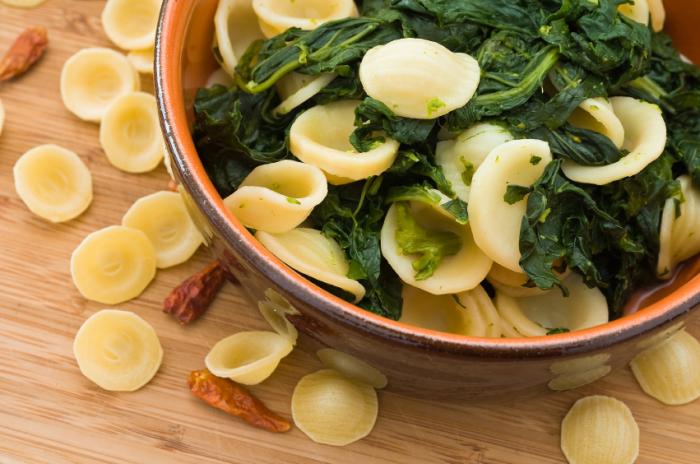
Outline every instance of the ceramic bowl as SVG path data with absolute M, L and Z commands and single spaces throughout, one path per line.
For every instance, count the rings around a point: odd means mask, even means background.
M 430 397 L 441 396 L 467 398 L 564 389 L 591 382 L 607 374 L 613 368 L 626 365 L 635 353 L 682 327 L 700 301 L 700 277 L 695 266 L 688 267 L 674 286 L 645 304 L 643 309 L 603 326 L 576 332 L 545 337 L 518 339 L 480 339 L 429 331 L 386 319 L 362 310 L 317 287 L 286 266 L 260 245 L 226 208 L 206 174 L 196 152 L 190 132 L 193 96 L 197 88 L 203 86 L 215 66 L 211 52 L 213 21 L 217 0 L 164 0 L 157 38 L 156 88 L 161 119 L 177 182 L 193 216 L 215 254 L 249 294 L 254 303 L 248 308 L 231 308 L 232 311 L 257 311 L 258 306 L 277 308 L 278 315 L 294 326 L 301 335 L 301 346 L 310 350 L 328 347 L 353 355 L 376 367 L 388 378 L 388 387 L 396 391 Z M 686 54 L 700 63 L 700 27 L 692 1 L 667 0 L 669 28 Z

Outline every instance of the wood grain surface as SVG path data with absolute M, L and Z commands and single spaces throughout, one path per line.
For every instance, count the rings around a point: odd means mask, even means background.
M 380 416 L 371 437 L 342 449 L 312 443 L 297 429 L 283 435 L 266 434 L 203 404 L 189 394 L 185 381 L 189 371 L 201 368 L 208 349 L 219 339 L 240 330 L 264 328 L 266 324 L 251 307 L 240 289 L 229 284 L 202 321 L 184 329 L 161 312 L 161 302 L 171 288 L 210 259 L 204 249 L 189 263 L 158 273 L 156 280 L 141 297 L 119 307 L 137 312 L 155 327 L 164 347 L 164 364 L 152 382 L 137 393 L 117 394 L 102 391 L 80 375 L 71 350 L 73 336 L 84 319 L 103 307 L 83 299 L 73 287 L 69 273 L 69 255 L 87 233 L 118 222 L 128 207 L 141 196 L 167 187 L 168 179 L 163 167 L 148 175 L 128 175 L 110 167 L 98 145 L 98 126 L 75 119 L 62 105 L 58 91 L 61 63 L 83 46 L 109 46 L 99 21 L 103 0 L 49 0 L 34 11 L 0 6 L 0 49 L 6 49 L 17 34 L 30 24 L 48 27 L 51 47 L 42 61 L 25 77 L 0 86 L 0 95 L 8 114 L 0 143 L 0 463 L 350 463 L 473 463 L 544 464 L 565 462 L 559 448 L 559 422 L 575 400 L 586 394 L 614 395 L 630 406 L 641 428 L 641 464 L 692 464 L 700 462 L 700 403 L 674 408 L 664 406 L 641 393 L 628 369 L 616 372 L 597 383 L 574 392 L 555 394 L 526 401 L 510 400 L 471 405 L 402 397 L 386 392 L 380 392 Z M 12 167 L 16 159 L 30 147 L 53 142 L 76 151 L 94 173 L 95 199 L 89 210 L 75 221 L 54 226 L 32 215 L 19 200 L 13 188 Z M 251 389 L 273 409 L 290 418 L 291 391 L 300 377 L 321 367 L 314 357 L 296 350 L 267 382 Z M 690 330 L 700 334 L 697 322 Z

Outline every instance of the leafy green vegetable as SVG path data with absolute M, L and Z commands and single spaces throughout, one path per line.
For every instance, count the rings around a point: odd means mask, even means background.
M 548 330 L 546 334 L 547 336 L 552 335 L 567 333 L 571 332 L 570 331 L 570 329 L 566 328 L 553 328 Z
M 530 187 L 528 187 L 517 185 L 511 184 L 507 186 L 506 191 L 503 198 L 505 202 L 511 205 L 523 200 L 532 190 Z

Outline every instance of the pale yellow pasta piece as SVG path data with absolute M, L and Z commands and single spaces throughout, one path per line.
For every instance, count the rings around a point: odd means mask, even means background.
M 150 324 L 132 312 L 116 310 L 103 310 L 94 314 L 83 323 L 75 337 L 73 345 L 74 356 L 83 375 L 103 389 L 110 391 L 135 391 L 147 384 L 155 375 L 162 363 L 163 351 L 155 331 Z
M 403 281 L 407 284 L 436 295 L 454 294 L 473 289 L 479 285 L 489 272 L 492 262 L 476 245 L 469 225 L 458 224 L 440 205 L 429 205 L 418 202 L 410 202 L 410 212 L 414 220 L 422 227 L 428 230 L 448 231 L 458 235 L 462 243 L 460 250 L 454 255 L 444 257 L 431 277 L 421 280 L 416 279 L 413 264 L 415 256 L 403 254 L 397 242 L 396 235 L 398 227 L 397 218 L 397 205 L 392 205 L 388 211 L 381 232 L 381 248 L 383 256 Z M 436 189 L 434 192 L 442 198 L 441 205 L 449 200 Z
M 513 204 L 506 203 L 504 197 L 510 184 L 530 188 L 541 175 L 552 158 L 549 146 L 546 142 L 538 140 L 515 140 L 500 145 L 493 149 L 476 171 L 472 180 L 470 199 L 468 206 L 469 219 L 475 242 L 484 253 L 496 263 L 514 272 L 522 272 L 519 262 L 521 255 L 519 247 L 519 240 L 521 224 L 527 208 L 527 196 Z
M 284 115 L 290 112 L 312 98 L 320 92 L 334 80 L 338 75 L 331 73 L 317 75 L 315 76 L 305 76 L 310 78 L 307 83 L 285 98 L 273 111 L 275 113 L 279 115 Z
M 466 312 L 458 305 L 458 301 L 454 295 L 434 295 L 409 285 L 404 285 L 402 292 L 403 306 L 399 321 L 410 325 L 440 332 L 466 335 L 469 324 Z
M 398 116 L 417 119 L 435 119 L 467 104 L 475 93 L 480 81 L 480 64 L 470 55 L 463 53 L 454 53 L 439 43 L 427 40 L 414 38 L 403 38 L 370 49 L 363 58 L 359 70 L 359 77 L 367 94 L 383 103 Z
M 205 87 L 209 88 L 215 85 L 221 85 L 228 88 L 234 85 L 234 81 L 232 77 L 222 68 L 218 68 L 210 75 L 206 83 Z
M 164 147 L 157 110 L 155 97 L 144 92 L 133 92 L 119 97 L 111 103 L 104 115 L 100 127 L 100 143 L 110 163 L 119 169 L 131 173 L 143 173 L 155 169 L 164 158 Z
M 595 369 L 607 364 L 611 360 L 611 355 L 607 353 L 601 353 L 599 354 L 561 361 L 554 362 L 549 369 L 553 374 L 565 374 L 583 372 L 593 369 Z
M 121 48 L 128 50 L 145 50 L 153 47 L 155 43 L 155 36 L 162 0 L 107 0 L 102 13 L 102 24 L 105 32 L 112 42 Z
M 298 338 L 298 332 L 295 326 L 289 321 L 288 316 L 299 315 L 299 311 L 287 300 L 272 288 L 268 288 L 265 292 L 267 299 L 258 302 L 258 308 L 262 316 L 270 325 L 274 331 L 286 338 L 295 346 Z
M 567 391 L 576 389 L 595 382 L 606 376 L 612 371 L 612 367 L 608 365 L 605 365 L 584 371 L 564 374 L 559 375 L 548 382 L 548 388 L 554 391 Z
M 125 56 L 113 50 L 105 48 L 87 48 L 79 51 L 66 61 L 62 69 L 60 84 L 61 97 L 66 108 L 80 118 L 87 121 L 98 122 L 102 119 L 110 104 L 119 97 L 140 89 L 140 80 L 138 74 Z
M 349 264 L 343 251 L 335 240 L 327 237 L 317 230 L 306 228 L 297 228 L 283 234 L 272 234 L 261 231 L 256 232 L 256 238 L 274 255 L 293 269 L 303 274 L 352 294 L 355 298 L 355 302 L 359 302 L 365 296 L 365 288 L 357 281 L 348 278 Z
M 501 293 L 508 296 L 516 298 L 520 298 L 540 295 L 548 291 L 535 287 L 525 287 L 529 280 L 528 276 L 522 272 L 514 272 L 496 263 L 494 263 L 486 278 L 492 286 Z
M 260 27 L 266 37 L 273 37 L 293 27 L 308 30 L 312 30 L 328 21 L 357 16 L 358 12 L 353 0 L 301 0 L 297 1 L 283 0 L 253 0 L 253 7 L 257 15 Z
M 618 6 L 618 11 L 622 14 L 637 22 L 645 25 L 649 25 L 649 18 L 650 12 L 648 0 L 631 0 L 633 3 L 623 4 Z
M 660 108 L 656 105 L 629 97 L 614 97 L 610 99 L 615 113 L 623 125 L 625 138 L 622 148 L 630 152 L 616 162 L 603 166 L 588 166 L 580 165 L 572 161 L 565 161 L 562 166 L 562 170 L 567 177 L 577 182 L 596 185 L 603 185 L 632 176 L 640 172 L 659 157 L 665 149 L 667 137 L 667 128 Z
M 664 5 L 663 0 L 648 0 L 648 5 L 651 18 L 652 27 L 655 32 L 659 32 L 663 30 L 665 22 L 666 17 L 666 13 Z
M 479 123 L 461 133 L 454 139 L 438 142 L 436 150 L 436 162 L 441 168 L 446 178 L 450 183 L 455 193 L 459 198 L 468 203 L 471 189 L 471 179 L 475 171 L 494 148 L 513 139 L 513 137 L 505 127 L 490 123 Z
M 261 383 L 273 373 L 282 359 L 292 351 L 293 346 L 288 339 L 274 332 L 262 331 L 251 331 L 247 332 L 240 332 L 219 341 L 210 351 L 204 360 L 208 370 L 218 377 L 228 378 L 243 385 L 255 385 Z
M 639 429 L 632 414 L 627 406 L 619 400 L 610 397 L 600 396 L 590 396 L 578 400 L 563 419 L 561 429 L 561 447 L 564 454 L 570 464 L 631 464 L 635 462 L 639 453 Z
M 684 330 L 676 333 L 668 339 L 638 354 L 631 363 L 631 369 L 641 388 L 649 395 L 667 405 L 680 405 L 689 403 L 700 398 L 700 342 Z
M 470 336 L 492 338 L 499 338 L 503 335 L 500 317 L 491 299 L 482 286 L 480 285 L 472 290 L 460 293 L 456 296 L 459 307 L 466 313 L 467 326 L 464 334 Z
M 150 75 L 154 74 L 154 51 L 153 47 L 148 49 L 140 50 L 133 50 L 128 52 L 127 58 L 135 69 L 140 73 Z
M 380 174 L 390 168 L 397 156 L 400 144 L 396 140 L 386 137 L 384 142 L 367 152 L 358 153 L 351 144 L 349 139 L 355 128 L 355 111 L 360 101 L 346 100 L 323 105 L 316 106 L 304 112 L 295 120 L 290 129 L 289 139 L 290 151 L 303 162 L 317 167 L 330 175 L 346 179 L 359 180 Z
M 47 0 L 1 0 L 1 2 L 5 4 L 13 7 L 24 8 L 34 8 L 40 5 Z
M 20 157 L 13 168 L 15 188 L 20 198 L 34 214 L 55 223 L 68 221 L 82 214 L 91 204 L 93 196 L 92 179 L 91 174 L 84 162 L 74 152 L 55 145 L 44 145 L 31 149 Z
M 694 186 L 690 177 L 685 175 L 678 178 L 681 186 L 681 202 L 676 198 L 670 198 L 666 201 L 662 215 L 659 240 L 660 246 L 657 264 L 657 276 L 666 279 L 672 276 L 672 272 L 678 264 L 700 253 L 700 191 Z
M 74 284 L 85 298 L 105 304 L 118 304 L 139 296 L 153 279 L 156 272 L 156 258 L 153 246 L 147 236 L 141 231 L 122 226 L 111 226 L 88 235 L 74 251 L 71 258 L 71 272 Z
M 167 191 L 161 191 L 141 198 L 132 205 L 122 219 L 122 225 L 143 231 L 149 238 L 155 249 L 157 267 L 163 269 L 185 262 L 192 256 L 203 242 L 203 238 L 194 224 L 179 193 Z
M 295 387 L 292 398 L 292 415 L 296 426 L 312 440 L 317 443 L 338 446 L 344 446 L 366 437 L 373 429 L 378 413 L 378 404 L 376 392 L 370 385 L 354 381 L 333 370 L 322 370 L 303 377 Z
M 214 18 L 216 46 L 220 55 L 223 69 L 232 77 L 235 72 L 235 68 L 240 58 L 254 41 L 263 38 L 251 0 L 220 0 Z
M 608 137 L 617 148 L 621 148 L 624 142 L 625 138 L 624 128 L 620 120 L 615 113 L 611 103 L 605 98 L 600 97 L 598 98 L 591 98 L 584 100 L 572 114 L 569 121 L 572 125 L 597 132 Z
M 387 385 L 388 381 L 385 375 L 377 369 L 366 362 L 346 353 L 329 348 L 325 348 L 317 351 L 317 355 L 324 367 L 338 372 L 350 379 L 362 383 L 367 384 L 377 389 L 382 389 Z
M 288 232 L 295 228 L 307 219 L 315 207 L 326 197 L 328 189 L 326 179 L 322 171 L 314 166 L 290 160 L 285 160 L 274 163 L 258 166 L 246 177 L 235 192 L 224 199 L 224 205 L 246 226 L 260 231 L 277 234 Z
M 0 135 L 2 135 L 5 119 L 5 109 L 1 99 L 0 101 Z

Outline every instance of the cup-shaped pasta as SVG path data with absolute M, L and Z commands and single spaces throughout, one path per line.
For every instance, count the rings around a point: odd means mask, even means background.
M 399 204 L 393 204 L 388 211 L 381 232 L 381 249 L 384 257 L 401 279 L 405 283 L 435 295 L 454 294 L 476 288 L 484 279 L 493 263 L 476 245 L 469 225 L 460 225 L 438 205 L 430 205 L 418 202 L 410 202 L 408 212 L 418 226 L 430 233 L 448 233 L 459 239 L 460 246 L 457 252 L 443 257 L 430 277 L 424 278 L 419 277 L 413 263 L 421 257 L 413 254 L 404 254 L 397 238 L 399 231 Z M 441 198 L 446 198 L 437 191 Z
M 256 40 L 263 38 L 251 0 L 220 0 L 214 18 L 216 48 L 221 58 L 223 68 L 230 76 L 234 75 L 236 66 L 240 57 L 244 54 L 247 48 Z
M 74 251 L 71 258 L 71 272 L 73 281 L 78 290 L 85 298 L 105 304 L 118 304 L 139 296 L 153 279 L 156 272 L 156 258 L 154 248 L 147 236 L 142 231 L 122 226 L 111 226 L 88 235 Z
M 257 232 L 256 237 L 267 249 L 283 262 L 295 270 L 314 279 L 342 290 L 354 296 L 355 302 L 359 302 L 365 296 L 365 288 L 357 281 L 348 278 L 349 264 L 344 252 L 335 240 L 325 236 L 318 230 L 306 228 L 298 228 L 282 234 L 272 234 L 261 231 Z
M 655 32 L 659 32 L 663 30 L 666 17 L 666 13 L 664 5 L 663 0 L 647 0 L 648 2 L 649 11 L 651 18 L 652 27 Z
M 275 332 L 263 331 L 238 332 L 217 342 L 204 359 L 208 370 L 218 377 L 228 378 L 243 385 L 255 385 L 261 383 L 273 373 L 282 359 L 293 350 L 293 346 L 288 339 Z
M 389 379 L 377 369 L 366 362 L 346 353 L 337 350 L 325 348 L 317 351 L 317 356 L 325 368 L 331 369 L 340 373 L 352 380 L 369 385 L 377 389 L 383 389 L 387 384 Z
M 288 315 L 298 315 L 299 313 L 294 306 L 277 292 L 274 289 L 270 288 L 265 291 L 266 299 L 258 302 L 258 308 L 261 314 L 275 332 L 288 339 L 292 345 L 296 345 L 298 334 L 296 327 L 288 320 Z
M 700 343 L 692 336 L 683 330 L 676 333 L 668 339 L 644 351 L 635 357 L 630 366 L 634 375 L 642 389 L 649 395 L 667 405 L 680 405 L 689 403 L 700 398 Z
M 529 280 L 528 276 L 521 272 L 517 273 L 503 267 L 498 264 L 494 263 L 487 277 L 487 279 L 492 286 L 501 293 L 514 298 L 520 298 L 541 295 L 547 291 L 534 287 L 530 288 L 525 286 Z
M 455 139 L 438 142 L 436 150 L 436 162 L 441 167 L 446 178 L 450 183 L 454 191 L 459 198 L 468 203 L 472 179 L 476 170 L 494 148 L 513 139 L 512 135 L 504 126 L 488 123 L 479 123 L 458 135 Z
M 578 400 L 563 419 L 561 427 L 561 447 L 564 454 L 570 464 L 631 464 L 635 462 L 639 453 L 639 428 L 629 408 L 619 400 L 610 397 L 600 396 L 589 396 Z
M 353 0 L 306 0 L 300 1 L 278 0 L 253 0 L 253 7 L 257 15 L 260 28 L 267 38 L 275 36 L 293 27 L 308 30 L 313 30 L 325 22 L 356 16 L 358 12 Z
M 285 160 L 260 166 L 252 171 L 239 186 L 238 190 L 223 200 L 226 206 L 246 227 L 265 232 L 276 234 L 288 232 L 298 226 L 308 218 L 314 207 L 321 203 L 327 194 L 327 181 L 322 171 L 314 166 L 290 160 Z
M 678 178 L 680 183 L 683 202 L 673 197 L 667 200 L 662 214 L 659 239 L 660 243 L 659 255 L 657 263 L 657 276 L 666 279 L 672 277 L 672 272 L 678 264 L 700 253 L 700 235 L 697 230 L 700 225 L 700 190 L 694 187 L 690 177 L 685 175 Z
M 661 155 L 665 149 L 667 137 L 667 128 L 660 108 L 656 105 L 629 97 L 614 97 L 610 99 L 615 114 L 621 122 L 624 129 L 625 138 L 622 148 L 630 152 L 616 162 L 603 166 L 588 166 L 580 165 L 572 161 L 566 161 L 562 166 L 563 173 L 570 179 L 577 182 L 596 185 L 605 185 L 618 180 L 638 174 Z
M 569 296 L 565 297 L 562 292 L 557 290 L 545 293 L 541 295 L 522 298 L 514 298 L 498 292 L 495 299 L 495 304 L 503 322 L 503 331 L 510 337 L 520 337 L 543 336 L 553 329 L 566 329 L 570 331 L 580 330 L 600 325 L 609 322 L 608 303 L 600 289 L 587 287 L 580 275 L 574 273 L 563 281 L 569 292 Z
M 612 370 L 611 366 L 607 364 L 611 356 L 606 353 L 584 357 L 571 360 L 561 361 L 553 363 L 550 367 L 550 371 L 556 375 L 548 384 L 549 388 L 554 391 L 566 391 L 575 389 L 592 383 L 608 375 Z
M 87 48 L 79 51 L 66 61 L 62 69 L 60 83 L 60 91 L 63 102 L 67 109 L 80 118 L 87 121 L 98 122 L 102 119 L 110 104 L 119 97 L 140 89 L 140 78 L 128 59 L 123 55 L 113 50 L 104 48 Z
M 454 53 L 439 43 L 423 39 L 403 38 L 370 49 L 363 58 L 359 70 L 359 77 L 367 94 L 383 103 L 398 116 L 416 119 L 435 119 L 466 105 L 474 95 L 480 82 L 480 65 L 474 58 L 464 53 Z
M 110 391 L 134 391 L 145 385 L 154 377 L 162 362 L 163 351 L 156 333 L 150 324 L 134 313 L 120 310 L 103 310 L 94 314 L 83 323 L 75 337 L 73 345 L 74 356 L 83 375 L 103 389 Z
M 100 126 L 100 143 L 110 163 L 119 169 L 131 173 L 142 173 L 150 171 L 156 168 L 164 158 L 164 146 L 158 117 L 155 97 L 144 92 L 134 92 L 117 98 L 109 107 L 105 113 Z
M 153 47 L 148 49 L 140 50 L 133 50 L 128 52 L 127 58 L 135 69 L 140 73 L 151 75 L 154 73 L 154 51 Z
M 292 79 L 297 81 L 292 83 L 288 82 L 278 86 L 279 92 L 284 100 L 274 109 L 274 113 L 281 115 L 287 114 L 315 96 L 335 79 L 337 75 L 333 73 L 322 74 L 315 76 L 307 76 L 296 73 L 292 73 L 284 78 Z M 299 85 L 296 89 L 290 92 L 291 89 Z
M 527 197 L 513 203 L 507 202 L 505 196 L 510 185 L 531 187 L 542 174 L 546 166 L 552 159 L 549 144 L 540 140 L 515 140 L 500 145 L 493 149 L 475 172 L 472 181 L 468 211 L 474 239 L 481 250 L 495 262 L 516 273 L 522 272 L 519 262 L 521 256 L 519 245 L 520 227 L 527 208 Z
M 209 88 L 215 85 L 221 85 L 228 88 L 234 85 L 234 80 L 223 68 L 219 68 L 212 72 L 212 73 L 207 80 L 205 87 Z
M 605 98 L 600 97 L 587 99 L 583 101 L 570 117 L 569 122 L 575 126 L 597 132 L 608 137 L 617 148 L 621 148 L 625 139 L 625 133 L 622 123 L 615 113 L 611 103 Z
M 102 23 L 104 31 L 111 41 L 119 47 L 128 50 L 142 50 L 154 47 L 157 24 L 162 2 L 158 0 L 107 0 L 102 13 Z
M 633 0 L 632 3 L 628 3 L 617 6 L 620 13 L 637 22 L 645 25 L 649 25 L 649 20 L 650 10 L 648 0 Z
M 122 219 L 122 225 L 143 231 L 149 238 L 155 249 L 157 267 L 163 269 L 185 262 L 192 256 L 203 242 L 203 238 L 191 219 L 180 194 L 175 192 L 161 191 L 139 199 L 131 206 Z
M 20 157 L 15 164 L 13 171 L 15 188 L 20 198 L 34 214 L 55 223 L 68 221 L 82 214 L 91 204 L 93 196 L 92 179 L 90 171 L 76 153 L 55 145 L 43 145 L 32 149 Z
M 344 446 L 366 437 L 373 429 L 378 413 L 378 404 L 376 392 L 370 385 L 354 381 L 333 370 L 325 369 L 303 377 L 295 387 L 292 398 L 292 416 L 297 427 L 316 443 L 338 446 Z
M 354 180 L 360 180 L 383 173 L 394 163 L 399 149 L 399 141 L 386 137 L 384 142 L 367 152 L 358 153 L 350 143 L 350 137 L 355 129 L 355 110 L 360 103 L 351 99 L 314 107 L 304 112 L 295 120 L 290 129 L 289 138 L 290 151 L 303 162 L 317 167 L 332 176 Z

